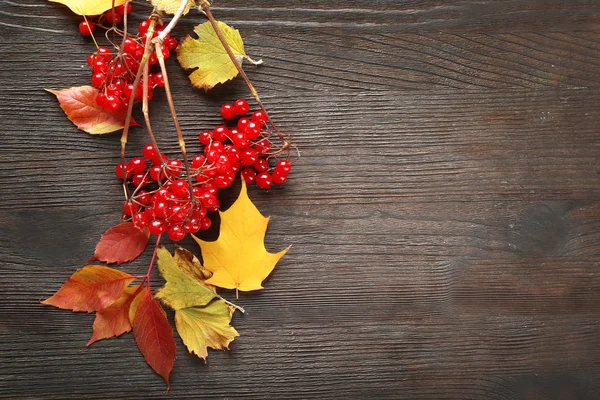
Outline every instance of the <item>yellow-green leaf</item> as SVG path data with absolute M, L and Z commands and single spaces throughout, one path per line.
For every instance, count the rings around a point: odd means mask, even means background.
M 178 310 L 183 308 L 207 305 L 215 296 L 215 292 L 198 280 L 189 275 L 180 268 L 177 261 L 166 248 L 160 247 L 157 252 L 159 269 L 166 282 L 164 286 L 156 293 L 156 297 L 160 299 L 171 308 Z
M 179 8 L 181 4 L 181 0 L 150 0 L 151 4 L 159 10 L 168 14 L 175 14 Z M 196 0 L 189 0 L 183 13 L 183 15 L 187 14 L 192 6 L 196 4 Z
M 213 242 L 206 242 L 193 236 L 196 242 L 200 245 L 205 268 L 212 272 L 213 276 L 205 282 L 208 284 L 238 291 L 249 291 L 262 289 L 262 281 L 270 274 L 281 257 L 286 253 L 289 248 L 275 254 L 267 252 L 264 245 L 264 239 L 269 219 L 262 215 L 248 197 L 246 186 L 242 179 L 242 188 L 238 198 L 228 210 L 220 213 L 221 219 L 219 238 Z
M 70 8 L 73 12 L 79 15 L 94 16 L 99 15 L 112 8 L 113 0 L 49 0 L 49 1 L 63 4 Z M 114 0 L 115 7 L 125 4 L 125 0 Z
M 216 300 L 204 307 L 195 307 L 180 309 L 175 312 L 175 320 L 177 331 L 190 352 L 204 359 L 208 356 L 207 346 L 217 350 L 222 349 L 227 349 L 230 342 L 234 340 L 239 334 L 230 324 L 231 319 L 234 309 L 221 300 Z
M 194 87 L 208 90 L 218 84 L 232 79 L 238 75 L 237 70 L 215 32 L 210 22 L 206 22 L 195 27 L 194 31 L 199 39 L 194 39 L 188 35 L 177 48 L 177 57 L 182 67 L 186 69 L 198 68 L 188 76 Z M 230 48 L 240 64 L 246 56 L 243 41 L 239 31 L 218 20 L 218 26 Z

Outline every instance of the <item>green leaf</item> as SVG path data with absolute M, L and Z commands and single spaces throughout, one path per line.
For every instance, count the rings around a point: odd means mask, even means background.
M 201 88 L 207 91 L 218 84 L 231 80 L 238 75 L 238 71 L 226 51 L 209 21 L 195 27 L 194 32 L 198 35 L 198 39 L 194 39 L 188 35 L 177 48 L 177 57 L 182 67 L 186 69 L 198 68 L 188 76 L 194 87 Z M 240 64 L 246 57 L 243 41 L 239 31 L 217 20 L 219 29 Z
M 166 282 L 164 286 L 157 292 L 156 297 L 163 301 L 167 305 L 175 310 L 197 306 L 203 306 L 209 303 L 216 295 L 210 288 L 186 273 L 178 265 L 178 259 L 175 259 L 166 248 L 160 247 L 157 252 L 159 269 Z

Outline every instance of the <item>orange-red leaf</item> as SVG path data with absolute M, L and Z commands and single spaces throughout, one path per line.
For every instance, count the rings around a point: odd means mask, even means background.
M 47 90 L 52 94 L 56 95 L 61 107 L 69 119 L 80 129 L 91 134 L 104 134 L 116 131 L 123 128 L 125 124 L 126 114 L 126 110 L 120 109 L 113 113 L 108 113 L 96 103 L 96 97 L 99 91 L 95 88 L 91 86 L 79 86 L 61 90 Z M 137 122 L 131 119 L 130 126 L 140 126 Z
M 149 239 L 150 233 L 147 228 L 140 229 L 130 222 L 126 222 L 111 228 L 104 233 L 96 247 L 94 256 L 89 261 L 97 260 L 108 263 L 115 263 L 119 264 L 133 260 L 139 256 L 145 249 Z
M 149 288 L 147 286 L 146 289 L 139 293 L 131 306 L 135 308 L 132 313 L 134 316 L 132 323 L 133 327 L 133 334 L 140 351 L 153 370 L 164 378 L 165 382 L 169 385 L 169 376 L 174 364 L 176 353 L 176 346 L 172 328 L 167 319 L 165 312 L 157 300 L 153 298 Z
M 135 278 L 128 274 L 108 267 L 95 265 L 90 265 L 82 268 L 75 272 L 52 297 L 41 303 L 65 309 L 90 312 L 103 310 L 115 302 L 123 293 L 125 289 Z
M 97 341 L 102 339 L 106 339 L 115 336 L 119 336 L 124 333 L 131 331 L 132 327 L 129 318 L 129 308 L 136 292 L 140 287 L 139 285 L 134 287 L 128 287 L 118 300 L 105 309 L 97 312 L 95 320 L 93 324 L 93 334 L 87 345 L 88 346 Z

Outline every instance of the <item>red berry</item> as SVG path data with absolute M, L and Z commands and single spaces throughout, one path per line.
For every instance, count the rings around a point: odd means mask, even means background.
M 132 221 L 133 221 L 136 226 L 141 227 L 147 226 L 148 223 L 150 218 L 145 212 L 137 212 L 133 217 Z
M 140 174 L 135 174 L 132 179 L 132 183 L 138 188 L 146 186 L 149 182 L 148 178 L 147 178 L 146 174 L 142 173 L 138 173 Z
M 265 189 L 269 188 L 272 184 L 273 180 L 270 174 L 266 172 L 261 172 L 263 173 L 258 174 L 255 179 L 257 185 L 261 188 Z
M 125 201 L 122 206 L 122 211 L 124 215 L 130 216 L 134 215 L 137 211 L 139 207 L 138 205 L 130 200 L 129 201 Z
M 103 107 L 104 105 L 105 99 L 105 95 L 103 92 L 99 92 L 96 97 L 96 103 L 99 107 Z
M 103 86 L 105 82 L 106 78 L 106 75 L 103 73 L 96 73 L 92 76 L 91 83 L 93 87 L 99 88 Z
M 95 29 L 95 25 L 91 22 L 86 21 L 82 21 L 79 25 L 79 32 L 84 36 L 88 36 L 92 35 L 92 34 Z
M 263 139 L 259 141 L 254 145 L 254 149 L 259 153 L 265 155 L 269 153 L 270 149 L 270 143 L 267 139 Z
M 231 140 L 235 147 L 239 149 L 241 149 L 249 146 L 250 142 L 245 134 L 236 130 L 231 130 L 230 137 Z
M 106 99 L 104 103 L 104 109 L 110 112 L 114 112 L 118 110 L 121 105 L 121 102 L 119 98 L 113 95 L 106 95 Z
M 260 129 L 260 125 L 253 121 L 251 121 L 247 123 L 245 128 L 245 132 L 249 140 L 253 140 L 258 138 L 260 135 L 261 130 Z
M 138 45 L 133 39 L 129 38 L 126 38 L 123 47 L 123 51 L 130 54 L 134 55 L 138 47 Z
M 222 126 L 218 126 L 213 129 L 212 134 L 213 139 L 222 142 L 226 140 L 229 134 L 230 133 L 228 128 L 224 126 L 220 125 Z
M 169 207 L 167 201 L 163 200 L 160 200 L 153 203 L 153 207 L 154 215 L 159 218 L 164 218 L 166 215 L 167 211 Z
M 131 3 L 128 3 L 127 5 L 127 9 L 125 9 L 125 5 L 124 4 L 120 6 L 116 7 L 116 12 L 121 15 L 128 14 L 132 11 L 132 7 Z
M 116 176 L 121 179 L 123 179 L 123 171 L 125 171 L 125 174 L 128 179 L 132 174 L 133 171 L 129 170 L 128 165 L 129 164 L 124 164 L 118 163 L 115 169 Z
M 170 51 L 175 50 L 176 46 L 177 48 L 178 43 L 176 39 L 170 36 L 167 36 L 164 41 L 163 43 L 165 47 L 169 49 Z
M 170 239 L 174 241 L 178 241 L 182 240 L 185 236 L 186 234 L 183 229 L 181 224 L 175 224 L 177 225 L 172 225 L 169 227 L 167 232 Z
M 220 109 L 220 113 L 223 118 L 223 119 L 227 120 L 232 119 L 235 115 L 236 114 L 234 108 L 234 106 L 230 104 L 223 104 Z
M 106 87 L 106 95 L 109 96 L 121 97 L 122 93 L 122 91 L 120 87 L 113 83 L 112 83 Z
M 111 24 L 119 24 L 122 20 L 122 16 L 119 14 L 115 12 L 114 14 L 112 10 L 108 10 L 104 15 L 105 15 L 105 19 Z
M 148 29 L 150 25 L 150 20 L 145 20 L 140 23 L 138 27 L 138 31 L 140 35 L 145 36 L 147 33 Z
M 289 173 L 291 169 L 291 165 L 289 161 L 290 160 L 282 160 L 278 161 L 275 167 L 275 169 L 282 172 Z
M 241 175 L 247 184 L 252 184 L 255 180 L 256 176 L 256 172 L 251 168 L 246 168 L 241 170 Z
M 260 125 L 266 125 L 267 121 L 267 118 L 263 111 L 259 110 L 257 111 L 255 111 L 252 115 L 251 120 Z
M 112 56 L 111 52 L 108 48 L 104 47 L 99 47 L 95 53 L 97 57 L 101 57 L 104 61 L 109 62 Z
M 164 220 L 160 219 L 153 219 L 155 220 L 151 220 L 148 224 L 148 228 L 150 232 L 151 233 L 157 235 L 164 233 L 166 230 L 166 224 Z
M 152 65 L 156 65 L 158 63 L 158 59 L 155 53 L 152 53 L 149 58 L 148 61 L 149 64 Z
M 209 145 L 212 139 L 212 136 L 211 132 L 207 131 L 202 131 L 199 136 L 199 141 L 203 144 L 205 145 Z
M 247 166 L 252 165 L 258 160 L 258 154 L 254 149 L 250 148 L 244 148 L 240 153 L 240 160 L 243 166 Z
M 148 144 L 143 148 L 142 153 L 143 157 L 153 162 L 156 160 L 158 160 L 158 156 L 156 150 L 152 144 Z
M 136 201 L 137 201 L 142 204 L 147 205 L 150 203 L 152 197 L 151 194 L 143 190 L 140 190 L 135 197 Z
M 174 160 L 170 160 L 167 162 L 167 166 L 168 170 L 173 177 L 176 177 L 180 175 L 183 170 L 182 165 L 183 165 L 181 161 L 176 159 L 172 159 Z
M 237 125 L 237 129 L 242 132 L 245 132 L 246 126 L 248 122 L 250 122 L 251 121 L 247 118 L 240 118 L 238 121 Z
M 152 80 L 155 85 L 160 87 L 164 87 L 165 83 L 164 82 L 164 78 L 162 72 L 155 73 Z
M 242 115 L 246 114 L 249 110 L 249 105 L 247 101 L 243 99 L 238 99 L 234 104 L 234 111 L 236 115 Z
M 200 155 L 193 157 L 193 158 L 191 162 L 191 168 L 196 169 L 202 167 L 205 161 L 205 157 L 201 155 Z
M 104 73 L 108 71 L 108 66 L 106 62 L 103 58 L 97 57 L 96 57 L 91 66 L 93 74 L 100 73 Z
M 180 179 L 175 181 L 174 181 L 170 189 L 178 198 L 184 198 L 189 195 L 189 186 L 187 181 Z
M 167 47 L 163 46 L 161 49 L 162 54 L 165 60 L 169 58 L 170 56 L 170 51 Z
M 200 222 L 201 230 L 208 230 L 212 224 L 212 221 L 207 217 L 203 217 Z
M 143 158 L 137 157 L 131 159 L 128 164 L 128 167 L 137 174 L 139 174 L 145 172 L 147 166 L 145 161 Z
M 228 157 L 231 163 L 235 165 L 236 163 L 240 161 L 240 151 L 236 148 L 232 146 L 226 150 L 226 154 Z
M 281 184 L 285 183 L 288 177 L 288 174 L 279 170 L 275 170 L 272 175 L 273 181 L 273 182 L 277 184 Z
M 229 186 L 233 183 L 235 178 L 235 174 L 231 171 L 227 171 L 222 175 L 217 175 L 215 178 L 215 183 L 220 190 Z
M 267 170 L 269 165 L 266 159 L 262 158 L 259 158 L 254 164 L 254 169 L 258 172 L 263 172 Z

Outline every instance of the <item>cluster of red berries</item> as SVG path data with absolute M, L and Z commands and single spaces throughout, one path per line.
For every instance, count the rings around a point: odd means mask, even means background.
M 108 22 L 109 24 L 114 25 L 120 24 L 123 18 L 123 15 L 131 13 L 132 7 L 131 3 L 128 3 L 127 9 L 122 5 L 109 10 L 97 17 L 97 23 L 95 23 L 89 19 L 82 21 L 79 25 L 79 32 L 84 36 L 91 36 L 95 30 L 96 26 L 104 21 Z
M 107 47 L 100 47 L 93 53 L 88 56 L 87 63 L 92 69 L 91 85 L 99 89 L 96 99 L 97 104 L 108 112 L 114 112 L 120 109 L 127 110 L 134 87 L 134 81 L 144 53 L 144 45 L 148 28 L 150 24 L 150 19 L 140 22 L 137 37 L 129 37 L 124 40 L 122 48 L 113 53 Z M 161 71 L 148 74 L 148 100 L 152 99 L 152 90 L 156 87 L 164 87 L 164 79 Z M 171 51 L 177 47 L 177 40 L 168 34 L 163 42 L 162 53 L 165 59 L 169 58 Z M 135 89 L 134 102 L 141 101 L 143 96 L 143 78 Z M 151 66 L 158 64 L 158 59 L 155 53 L 151 53 L 148 62 Z M 158 35 L 165 27 L 161 24 L 156 24 L 154 36 Z M 109 10 L 104 15 L 105 17 L 110 13 L 111 18 L 120 15 Z M 119 7 L 115 8 L 119 13 Z
M 199 136 L 200 143 L 204 145 L 203 153 L 190 158 L 189 177 L 181 160 L 177 159 L 169 159 L 152 145 L 146 145 L 142 151 L 142 157 L 133 158 L 124 164 L 118 164 L 115 171 L 117 176 L 133 185 L 133 195 L 124 203 L 122 208 L 125 219 L 131 220 L 138 226 L 146 226 L 152 234 L 167 233 L 172 240 L 178 241 L 184 238 L 187 233 L 195 233 L 209 228 L 212 222 L 206 215 L 207 211 L 216 211 L 219 207 L 218 190 L 231 186 L 238 171 L 248 184 L 255 182 L 260 188 L 269 188 L 273 183 L 282 184 L 286 181 L 291 168 L 290 160 L 284 159 L 276 161 L 268 138 L 267 121 L 265 114 L 261 111 L 256 111 L 248 118 L 243 116 L 249 112 L 249 104 L 240 98 L 234 105 L 224 105 L 220 110 L 232 108 L 234 115 L 226 114 L 228 120 L 237 115 L 241 117 L 234 128 L 229 128 L 223 125 L 215 127 L 212 131 L 202 131 Z M 155 185 L 154 190 L 146 190 L 148 185 Z M 274 165 L 270 166 L 271 159 Z

